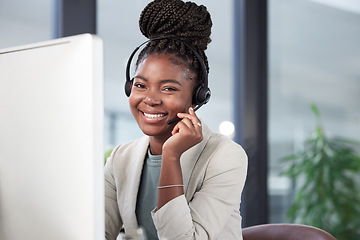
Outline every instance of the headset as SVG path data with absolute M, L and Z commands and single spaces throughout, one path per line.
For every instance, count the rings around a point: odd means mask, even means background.
M 202 58 L 198 52 L 193 49 L 190 45 L 181 40 L 177 39 L 162 37 L 158 37 L 160 38 L 156 38 L 148 40 L 139 45 L 132 53 L 129 58 L 127 64 L 126 68 L 126 72 L 125 93 L 127 97 L 129 97 L 131 93 L 133 79 L 130 78 L 130 69 L 132 61 L 133 58 L 137 51 L 144 45 L 154 40 L 171 39 L 178 42 L 182 43 L 192 51 L 201 65 L 201 69 L 203 78 L 201 82 L 199 87 L 194 91 L 193 99 L 193 103 L 197 104 L 193 111 L 195 111 L 208 102 L 210 98 L 211 94 L 211 92 L 208 86 L 208 75 L 206 66 Z

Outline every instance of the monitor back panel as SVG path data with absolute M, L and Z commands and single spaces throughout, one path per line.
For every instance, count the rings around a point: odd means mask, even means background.
M 45 42 L 0 50 L 0 240 L 17 240 L 22 239 L 35 240 L 97 240 L 104 239 L 103 161 L 103 68 L 102 41 L 99 37 L 87 34 L 57 39 Z

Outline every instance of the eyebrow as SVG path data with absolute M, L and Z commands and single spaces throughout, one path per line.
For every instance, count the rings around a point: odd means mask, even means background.
M 160 81 L 161 84 L 168 83 L 174 83 L 180 86 L 181 86 L 181 83 L 179 81 L 172 79 L 165 79 Z M 134 78 L 134 79 L 137 78 L 138 78 L 146 82 L 148 82 L 148 80 L 144 77 L 136 75 Z

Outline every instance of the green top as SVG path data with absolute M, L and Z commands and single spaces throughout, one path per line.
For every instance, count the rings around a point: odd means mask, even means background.
M 158 240 L 157 232 L 152 219 L 151 215 L 151 211 L 155 209 L 157 205 L 157 200 L 159 179 L 161 166 L 161 155 L 152 155 L 148 149 L 148 153 L 144 162 L 140 183 L 136 206 L 136 215 L 139 227 L 143 228 L 146 234 L 148 240 Z

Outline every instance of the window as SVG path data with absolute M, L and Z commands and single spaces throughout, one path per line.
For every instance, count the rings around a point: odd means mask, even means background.
M 360 27 L 360 5 L 358 1 L 269 0 L 269 102 L 268 106 L 269 114 L 268 133 L 269 143 L 269 178 L 268 189 L 270 197 L 270 222 L 286 222 L 285 215 L 293 196 L 291 182 L 286 178 L 278 176 L 282 166 L 280 158 L 293 153 L 297 149 L 301 148 L 304 140 L 315 127 L 316 120 L 310 108 L 312 101 L 319 109 L 324 127 L 328 132 L 328 134 L 360 140 L 360 70 L 359 66 L 360 56 Z M 345 4 L 352 2 L 354 4 L 349 7 Z
M 45 0 L 28 1 L 14 0 L 2 0 L 0 3 L 0 32 L 1 30 L 0 48 L 4 48 L 17 46 L 30 43 L 49 40 L 51 37 L 51 17 L 52 9 L 51 1 Z

